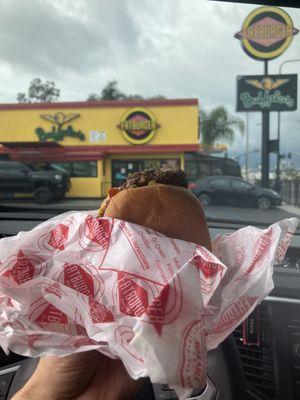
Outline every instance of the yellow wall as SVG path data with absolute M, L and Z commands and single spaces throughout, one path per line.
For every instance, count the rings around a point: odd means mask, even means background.
M 49 132 L 51 131 L 52 123 L 41 118 L 40 115 L 45 114 L 52 116 L 57 112 L 62 112 L 66 114 L 79 113 L 80 117 L 66 124 L 64 127 L 70 125 L 76 130 L 81 130 L 85 135 L 86 139 L 82 142 L 77 138 L 72 138 L 66 137 L 60 144 L 72 146 L 81 145 L 124 145 L 128 144 L 121 132 L 117 127 L 123 116 L 131 107 L 105 107 L 83 108 L 60 108 L 58 103 L 57 109 L 26 109 L 4 110 L 0 110 L 0 141 L 37 141 L 38 138 L 35 132 L 36 127 L 40 127 Z M 143 107 L 151 112 L 161 126 L 157 131 L 153 139 L 149 144 L 198 144 L 198 109 L 197 105 L 173 105 L 171 106 L 159 106 Z M 90 143 L 89 133 L 92 129 L 101 132 L 106 132 L 106 141 L 96 142 Z
M 85 135 L 85 141 L 74 138 L 66 137 L 58 143 L 67 146 L 114 146 L 118 146 L 138 147 L 139 145 L 128 143 L 117 126 L 121 123 L 122 117 L 135 107 L 124 106 L 120 107 L 104 107 L 96 106 L 79 108 L 74 102 L 74 109 L 71 103 L 67 106 L 57 103 L 57 108 L 40 108 L 14 109 L 13 107 L 9 110 L 0 107 L 0 142 L 35 142 L 39 140 L 35 130 L 40 127 L 46 132 L 51 132 L 52 127 L 56 125 L 49 121 L 44 120 L 41 115 L 53 116 L 59 112 L 67 115 L 80 113 L 79 117 L 65 124 L 63 130 L 70 124 L 74 131 L 82 131 Z M 138 107 L 149 111 L 155 118 L 156 122 L 160 125 L 149 145 L 167 145 L 198 144 L 198 105 L 173 105 L 169 104 L 157 106 L 144 106 Z M 141 153 L 135 154 L 115 154 L 108 157 L 104 160 L 97 160 L 98 176 L 94 178 L 71 178 L 71 189 L 66 193 L 66 197 L 92 197 L 97 198 L 105 195 L 112 182 L 111 169 L 111 159 L 153 159 L 176 158 L 180 159 L 181 167 L 184 168 L 184 157 L 183 152 L 175 153 L 157 153 L 145 154 Z M 96 142 L 90 140 L 90 131 L 104 132 L 106 135 L 105 140 L 100 140 Z

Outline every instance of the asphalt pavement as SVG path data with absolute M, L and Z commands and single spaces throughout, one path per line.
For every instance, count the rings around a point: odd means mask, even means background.
M 274 207 L 264 211 L 254 208 L 243 207 L 221 206 L 214 205 L 206 207 L 205 211 L 207 218 L 223 220 L 240 221 L 247 223 L 261 222 L 271 224 L 277 221 L 285 218 L 300 217 L 300 208 L 289 206 Z M 101 202 L 99 199 L 68 199 L 44 205 L 39 205 L 28 200 L 15 199 L 17 200 L 4 201 L 0 202 L 0 205 L 8 206 L 23 210 L 32 210 L 36 211 L 41 210 L 51 210 L 61 212 L 72 210 L 93 210 L 98 209 Z
M 240 221 L 252 223 L 256 222 L 259 223 L 264 223 L 271 224 L 278 221 L 282 219 L 296 217 L 300 218 L 300 209 L 289 209 L 284 206 L 278 207 L 274 207 L 267 210 L 260 210 L 256 208 L 240 207 L 214 206 L 208 206 L 205 210 L 206 215 L 208 218 L 219 219 L 223 219 L 235 221 Z

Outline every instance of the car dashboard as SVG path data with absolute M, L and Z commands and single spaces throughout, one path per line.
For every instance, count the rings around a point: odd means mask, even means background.
M 282 264 L 274 266 L 274 289 L 262 304 L 258 306 L 247 320 L 233 332 L 233 340 L 238 351 L 243 377 L 246 386 L 247 400 L 295 400 L 300 398 L 300 259 L 300 234 L 296 235 Z M 22 212 L 14 213 L 0 212 L 0 238 L 14 235 L 21 231 L 28 231 L 55 214 L 32 212 Z M 2 352 L 0 359 L 0 400 L 8 398 L 9 389 L 13 378 L 19 366 L 24 358 L 12 353 L 8 357 Z M 243 223 L 235 224 L 229 221 L 222 222 L 213 220 L 208 222 L 212 238 L 221 233 L 228 233 L 243 226 Z M 206 392 L 194 398 L 204 400 L 227 400 L 226 394 L 221 391 L 217 383 L 210 377 Z M 155 399 L 165 400 L 176 399 L 175 394 L 165 385 L 156 385 L 153 389 Z

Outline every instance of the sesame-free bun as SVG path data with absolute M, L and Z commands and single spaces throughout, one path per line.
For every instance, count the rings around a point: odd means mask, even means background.
M 110 199 L 104 213 L 104 216 L 123 220 L 147 227 L 159 232 L 169 237 L 196 243 L 205 247 L 211 251 L 211 241 L 205 217 L 201 203 L 189 190 L 182 187 L 162 184 L 153 184 L 153 185 L 124 189 L 113 195 Z

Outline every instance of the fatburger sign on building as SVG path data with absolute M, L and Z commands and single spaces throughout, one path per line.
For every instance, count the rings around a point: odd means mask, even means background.
M 299 32 L 293 25 L 292 19 L 290 17 L 285 11 L 279 8 L 267 6 L 257 8 L 248 15 L 243 24 L 242 30 L 235 34 L 235 38 L 240 39 L 244 51 L 251 57 L 262 61 L 274 59 L 282 54 L 290 45 L 294 36 Z
M 124 137 L 129 143 L 136 144 L 145 144 L 152 140 L 157 130 L 160 126 L 156 121 L 155 117 L 151 112 L 144 108 L 134 108 L 128 110 L 123 116 L 121 122 L 117 127 L 121 130 Z

